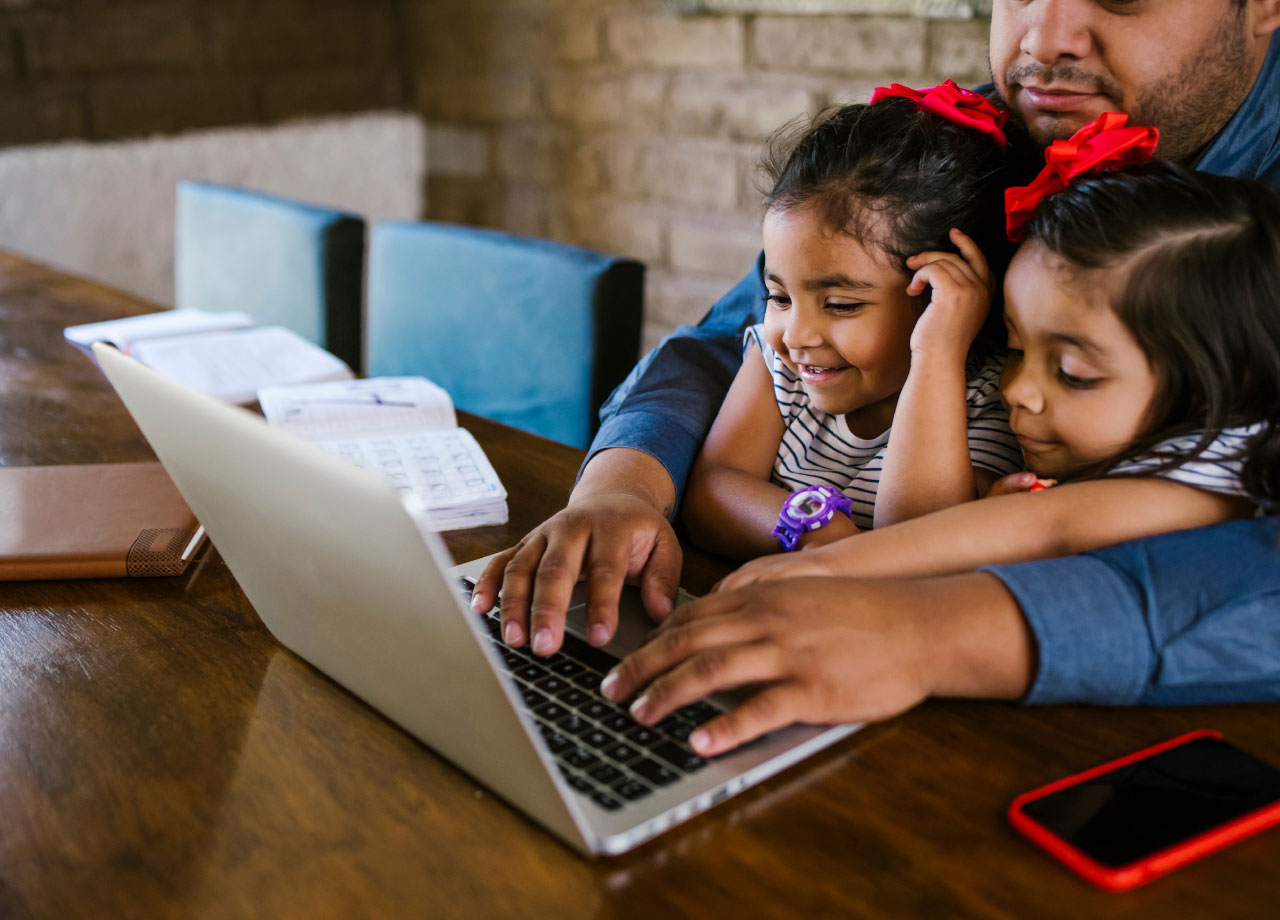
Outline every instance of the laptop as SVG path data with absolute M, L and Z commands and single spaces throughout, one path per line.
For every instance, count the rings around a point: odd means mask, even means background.
M 597 692 L 600 675 L 620 656 L 641 644 L 650 626 L 633 588 L 628 590 L 616 639 L 601 651 L 582 641 L 581 602 L 573 605 L 565 651 L 545 660 L 508 648 L 497 639 L 497 616 L 479 616 L 468 605 L 468 581 L 483 569 L 484 559 L 456 567 L 441 540 L 414 511 L 415 501 L 376 476 L 266 424 L 261 417 L 182 386 L 104 344 L 93 345 L 94 355 L 263 622 L 279 642 L 383 714 L 575 849 L 590 855 L 622 853 L 849 735 L 859 726 L 793 726 L 710 761 L 697 757 L 684 743 L 693 727 L 718 713 L 727 701 L 713 697 L 682 710 L 656 728 L 640 726 Z

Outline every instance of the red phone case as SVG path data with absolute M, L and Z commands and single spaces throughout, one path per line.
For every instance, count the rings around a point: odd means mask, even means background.
M 1221 739 L 1221 732 L 1200 729 L 1046 785 L 1018 796 L 1009 806 L 1008 818 L 1014 828 L 1087 880 L 1107 890 L 1124 891 L 1146 883 L 1177 868 L 1280 823 L 1280 801 L 1270 804 L 1124 866 L 1114 867 L 1101 864 L 1021 811 L 1028 803 L 1060 790 L 1199 738 Z

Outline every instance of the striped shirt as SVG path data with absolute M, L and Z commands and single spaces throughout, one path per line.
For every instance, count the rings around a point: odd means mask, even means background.
M 862 439 L 853 434 L 842 415 L 832 415 L 813 408 L 800 380 L 764 339 L 762 324 L 746 329 L 743 343 L 756 342 L 772 377 L 775 396 L 785 427 L 770 481 L 792 491 L 815 484 L 830 484 L 851 498 L 853 522 L 861 529 L 872 529 L 876 496 L 889 436 L 888 430 L 871 439 Z M 966 369 L 969 447 L 972 464 L 1001 476 L 1025 469 L 1021 449 L 1009 427 L 1008 417 L 999 397 L 1000 356 L 983 361 L 971 360 Z
M 1199 440 L 1199 434 L 1192 434 L 1166 440 L 1153 449 L 1152 454 L 1119 464 L 1112 472 L 1128 474 L 1150 474 L 1221 494 L 1244 497 L 1249 497 L 1241 482 L 1242 455 L 1249 442 L 1261 429 L 1261 424 L 1223 430 L 1199 456 L 1172 470 L 1157 471 L 1164 457 L 1170 454 L 1189 455 Z

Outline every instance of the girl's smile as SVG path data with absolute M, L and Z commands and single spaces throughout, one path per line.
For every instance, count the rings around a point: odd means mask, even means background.
M 909 275 L 891 265 L 877 250 L 870 251 L 850 235 L 828 228 L 811 207 L 769 211 L 764 218 L 765 282 L 768 293 L 764 329 L 766 340 L 798 377 L 816 410 L 843 415 L 856 437 L 871 439 L 889 429 L 899 393 L 906 380 L 910 364 L 909 339 L 919 311 L 918 301 L 906 293 Z

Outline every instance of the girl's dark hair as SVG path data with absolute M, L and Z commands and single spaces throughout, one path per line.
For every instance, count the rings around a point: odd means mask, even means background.
M 771 185 L 765 192 L 765 211 L 813 208 L 824 224 L 883 250 L 907 275 L 906 258 L 924 251 L 956 251 L 947 234 L 954 226 L 974 239 L 999 280 L 1013 251 L 1004 234 L 1003 188 L 1027 181 L 1032 171 L 1017 168 L 992 137 L 920 109 L 905 98 L 888 98 L 873 105 L 854 104 L 821 113 L 810 122 L 785 126 L 770 138 L 761 166 Z M 982 338 L 987 345 L 1000 343 L 1000 309 L 993 309 Z
M 1159 470 L 1168 471 L 1200 456 L 1225 428 L 1259 426 L 1240 453 L 1243 486 L 1253 498 L 1270 506 L 1280 495 L 1280 199 L 1256 182 L 1192 172 L 1172 163 L 1154 162 L 1126 170 L 1077 179 L 1065 190 L 1044 200 L 1027 226 L 1027 241 L 1035 240 L 1078 269 L 1115 269 L 1123 272 L 1111 306 L 1142 349 L 1157 379 L 1156 393 L 1148 414 L 1148 432 L 1127 450 L 1086 474 L 1103 475 L 1129 459 L 1156 458 Z M 1198 436 L 1195 446 L 1186 452 L 1157 449 L 1163 441 L 1187 435 Z

